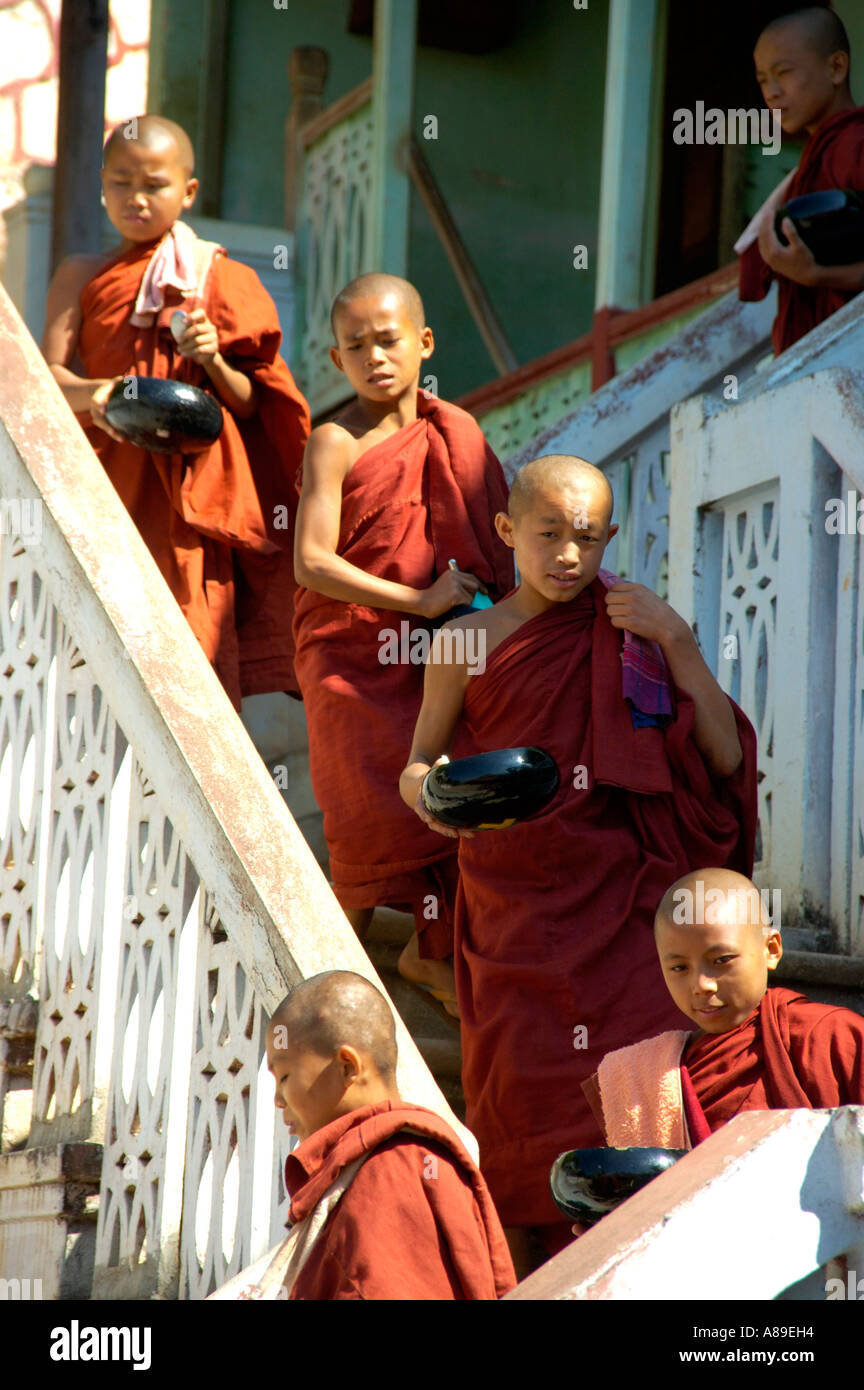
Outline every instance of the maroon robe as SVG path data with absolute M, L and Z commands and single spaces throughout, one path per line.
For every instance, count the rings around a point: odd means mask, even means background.
M 300 1221 L 312 1211 L 345 1167 L 368 1154 L 336 1208 L 331 1213 L 292 1290 L 291 1300 L 356 1300 L 496 1300 L 515 1285 L 511 1259 L 495 1209 L 479 1171 L 451 1128 L 434 1112 L 406 1103 L 382 1102 L 338 1118 L 302 1142 L 286 1160 L 286 1185 L 291 1196 L 290 1221 Z
M 422 700 L 424 669 L 423 658 L 390 662 L 382 633 L 397 633 L 403 654 L 411 656 L 410 632 L 429 639 L 433 625 L 415 615 L 346 603 L 302 587 L 295 602 L 296 667 L 306 709 L 311 779 L 316 800 L 323 813 L 334 890 L 344 908 L 407 907 L 414 909 L 423 955 L 441 958 L 452 955 L 452 902 L 455 895 L 456 845 L 428 828 L 402 800 L 398 788 Z M 338 555 L 367 573 L 420 589 L 428 588 L 454 558 L 461 570 L 475 574 L 497 599 L 513 585 L 512 554 L 494 532 L 494 513 L 506 509 L 508 492 L 502 469 L 473 418 L 456 406 L 418 394 L 418 419 L 361 455 L 344 479 Z
M 690 696 L 675 690 L 677 713 L 667 728 L 635 728 L 621 690 L 621 634 L 609 621 L 599 581 L 577 597 L 527 622 L 491 652 L 485 671 L 470 680 L 454 755 L 528 744 L 545 748 L 557 761 L 563 785 L 544 812 L 508 830 L 482 832 L 460 843 L 460 893 L 457 901 L 455 962 L 462 1028 L 466 1121 L 480 1140 L 480 1163 L 505 1227 L 554 1223 L 557 1213 L 549 1192 L 549 1169 L 560 1151 L 603 1143 L 603 1137 L 580 1087 L 607 1052 L 685 1022 L 666 991 L 653 940 L 653 914 L 668 885 L 688 871 L 709 864 L 751 873 L 756 817 L 755 736 L 749 722 L 733 704 L 744 756 L 742 767 L 726 781 L 713 780 L 693 739 L 694 706 Z M 587 789 L 577 789 L 574 768 L 587 769 Z
M 806 140 L 796 173 L 786 193 L 785 202 L 804 194 L 832 189 L 848 189 L 864 194 L 864 106 L 832 116 Z M 861 291 L 818 288 L 799 284 L 781 275 L 778 279 L 778 312 L 771 332 L 775 355 L 782 352 L 847 303 Z M 747 301 L 760 300 L 766 297 L 775 273 L 762 258 L 757 240 L 739 257 L 739 299 Z
M 781 987 L 768 988 L 758 1010 L 736 1028 L 720 1034 L 702 1034 L 687 1045 L 681 1076 L 687 1074 L 711 1133 L 739 1113 L 757 1109 L 818 1108 L 864 1103 L 864 1019 L 853 1011 L 812 1001 L 794 991 Z

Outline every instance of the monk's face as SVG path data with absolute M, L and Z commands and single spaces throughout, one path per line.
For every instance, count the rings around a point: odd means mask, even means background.
M 302 1140 L 332 1121 L 345 1092 L 338 1057 L 329 1059 L 295 1045 L 284 1036 L 286 1030 L 272 1023 L 268 1029 L 266 1046 L 268 1066 L 275 1081 L 275 1103 L 290 1131 Z
M 592 582 L 601 566 L 605 547 L 618 528 L 609 525 L 608 500 L 602 488 L 590 480 L 580 477 L 571 482 L 542 485 L 533 491 L 525 508 L 517 518 L 498 528 L 503 539 L 514 548 L 523 586 L 528 585 L 549 605 L 571 601 Z
M 107 214 L 112 224 L 122 235 L 126 246 L 160 239 L 184 211 L 193 205 L 198 186 L 197 180 L 189 177 L 179 162 L 174 143 L 170 136 L 162 136 L 150 141 L 118 139 L 112 145 L 102 172 L 102 182 Z
M 336 322 L 337 346 L 331 349 L 331 358 L 360 398 L 384 405 L 418 389 L 421 361 L 430 357 L 434 349 L 433 332 L 427 327 L 419 327 L 410 316 L 397 292 L 354 298 L 340 308 Z
M 839 90 L 844 86 L 848 69 L 847 55 L 838 53 L 825 58 L 809 44 L 805 33 L 799 25 L 791 23 L 761 36 L 754 51 L 756 75 L 766 106 L 780 111 L 782 131 L 789 136 L 812 130 L 831 112 Z
M 727 894 L 729 900 L 715 912 L 704 912 L 709 922 L 677 924 L 668 918 L 661 919 L 656 928 L 656 942 L 661 966 L 668 989 L 677 1007 L 704 1032 L 714 1034 L 729 1031 L 745 1021 L 758 1007 L 767 987 L 768 971 L 774 969 L 783 954 L 779 932 L 755 924 Z

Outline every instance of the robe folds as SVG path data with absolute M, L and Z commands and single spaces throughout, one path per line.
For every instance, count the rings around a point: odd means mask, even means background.
M 286 1187 L 291 1197 L 290 1219 L 293 1224 L 308 1217 L 346 1167 L 364 1159 L 338 1205 L 330 1214 L 289 1295 L 293 1300 L 496 1300 L 516 1284 L 509 1252 L 484 1180 L 452 1129 L 434 1112 L 407 1103 L 386 1101 L 344 1115 L 308 1137 L 286 1159 Z
M 864 194 L 864 106 L 835 114 L 806 139 L 798 167 L 785 195 L 785 202 L 805 194 L 832 189 L 845 189 Z M 778 312 L 771 332 L 775 355 L 782 352 L 847 303 L 858 292 L 801 285 L 779 274 L 778 278 Z M 762 258 L 757 240 L 739 257 L 739 299 L 747 301 L 760 300 L 766 297 L 775 273 Z
M 334 889 L 343 907 L 410 906 L 415 912 L 422 955 L 444 957 L 452 953 L 452 901 L 455 894 L 455 843 L 430 830 L 402 800 L 398 788 L 422 700 L 425 655 L 434 625 L 415 615 L 345 603 L 301 587 L 295 607 L 296 669 L 306 709 L 311 781 L 323 817 Z M 428 588 L 454 558 L 460 569 L 478 576 L 496 600 L 513 586 L 512 554 L 494 531 L 494 515 L 507 506 L 508 489 L 500 466 L 473 418 L 461 408 L 418 394 L 418 419 L 358 457 L 343 483 L 338 554 L 365 572 L 418 589 Z
M 278 351 L 281 335 L 275 305 L 252 269 L 217 253 L 199 297 L 166 290 L 165 305 L 148 328 L 134 325 L 130 319 L 143 276 L 158 242 L 132 247 L 101 266 L 82 291 L 79 354 L 87 377 L 144 376 L 170 378 L 204 388 L 219 400 L 202 367 L 179 355 L 168 325 L 175 310 L 202 307 L 218 330 L 222 356 L 253 381 L 259 408 L 250 419 L 236 419 L 223 404 L 223 433 L 213 446 L 197 454 L 152 454 L 128 442 L 120 443 L 78 415 L 90 441 L 207 656 L 236 707 L 242 695 L 297 690 L 293 672 L 293 524 L 296 511 L 296 477 L 310 425 L 308 407 Z
M 769 987 L 756 1010 L 737 1027 L 718 1034 L 669 1032 L 606 1056 L 597 1074 L 585 1083 L 585 1091 L 602 1123 L 607 1143 L 616 1148 L 631 1145 L 692 1148 L 737 1115 L 754 1110 L 798 1108 L 831 1108 L 848 1104 L 864 1104 L 864 1018 L 848 1009 L 820 1004 L 781 986 Z
M 666 727 L 633 727 L 630 706 L 622 696 L 622 634 L 609 619 L 597 579 L 582 594 L 531 619 L 492 651 L 484 671 L 470 680 L 454 756 L 512 746 L 537 744 L 558 762 L 562 788 L 544 812 L 510 829 L 484 832 L 459 843 L 460 886 L 456 914 L 456 976 L 461 1018 L 466 1122 L 478 1138 L 482 1169 L 505 1227 L 555 1223 L 557 1212 L 549 1192 L 549 1169 L 559 1152 L 603 1143 L 602 1133 L 580 1088 L 608 1051 L 685 1022 L 665 988 L 653 941 L 653 913 L 668 886 L 690 869 L 712 865 L 751 873 L 756 818 L 755 733 L 733 703 L 744 762 L 729 779 L 713 781 L 693 739 L 694 705 L 689 696 L 673 687 L 675 713 Z
M 864 1018 L 848 1009 L 814 1002 L 794 991 L 777 986 L 768 989 L 757 1011 L 735 1029 L 719 1034 L 702 1034 L 691 1041 L 685 1051 L 682 1072 L 686 1070 L 711 1132 L 738 1114 L 758 1109 L 821 1108 L 864 1103 Z

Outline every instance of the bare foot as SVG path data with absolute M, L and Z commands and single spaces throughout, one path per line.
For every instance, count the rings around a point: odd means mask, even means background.
M 458 1004 L 456 995 L 454 970 L 451 960 L 422 959 L 419 953 L 419 940 L 415 931 L 401 954 L 398 963 L 398 970 L 401 976 L 409 982 L 434 992 L 434 997 L 438 999 L 448 1015 L 455 1019 L 459 1018 Z

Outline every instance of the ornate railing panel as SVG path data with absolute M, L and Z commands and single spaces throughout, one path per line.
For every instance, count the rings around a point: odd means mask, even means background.
M 357 92 L 365 99 L 332 124 L 325 111 L 304 132 L 303 188 L 298 250 L 300 258 L 299 293 L 301 334 L 297 368 L 314 416 L 352 395 L 329 358 L 332 339 L 329 316 L 332 302 L 339 290 L 356 275 L 375 268 L 375 254 L 372 245 L 372 110 L 369 83 Z
M 864 312 L 852 302 L 746 385 L 737 404 L 703 396 L 687 401 L 673 412 L 670 535 L 670 600 L 693 624 L 707 659 L 724 688 L 742 703 L 759 736 L 759 831 L 757 869 L 762 885 L 781 890 L 784 924 L 802 920 L 818 929 L 832 929 L 838 949 L 860 952 L 864 872 L 862 821 L 862 733 L 864 670 L 861 588 L 864 575 L 853 500 L 864 492 L 864 378 L 844 364 L 860 362 L 864 348 Z
M 668 585 L 669 411 L 681 398 L 701 389 L 717 390 L 731 373 L 739 387 L 747 380 L 767 346 L 771 311 L 764 305 L 741 305 L 728 295 L 634 366 L 592 395 L 585 403 L 538 434 L 518 452 L 507 457 L 503 466 L 509 478 L 529 459 L 551 453 L 575 454 L 597 464 L 607 474 L 615 496 L 615 520 L 620 530 L 606 552 L 604 564 L 624 577 L 644 583 L 665 597 Z
M 286 1216 L 280 1171 L 287 1149 L 263 1055 L 264 1018 L 296 980 L 338 966 L 378 979 L 227 698 L 19 318 L 0 288 L 4 372 L 0 379 L 0 869 L 0 1003 L 27 994 L 38 1002 L 31 1146 L 73 1140 L 103 1147 L 93 1292 L 98 1298 L 199 1297 L 273 1243 Z M 455 1120 L 397 1016 L 402 1092 Z M 41 506 L 42 530 L 21 540 L 7 523 L 28 504 Z M 0 1223 L 0 1278 L 40 1274 L 8 1267 Z
M 22 997 L 31 990 L 37 970 L 39 869 L 43 805 L 42 792 L 44 769 L 36 766 L 46 747 L 45 726 L 48 681 L 52 643 L 51 621 L 54 613 L 45 588 L 29 559 L 29 547 L 11 534 L 2 540 L 4 558 L 0 599 L 0 989 L 7 998 Z
M 777 581 L 779 554 L 779 488 L 776 482 L 736 499 L 725 500 L 712 509 L 722 516 L 720 588 L 720 654 L 715 666 L 720 684 L 748 714 L 756 731 L 759 750 L 759 773 L 756 859 L 762 873 L 770 878 L 770 846 L 772 842 L 772 808 L 774 792 L 774 719 L 775 701 L 774 680 L 777 625 Z

